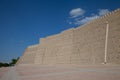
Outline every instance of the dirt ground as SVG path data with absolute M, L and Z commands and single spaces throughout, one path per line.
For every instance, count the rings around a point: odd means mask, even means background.
M 120 80 L 120 65 L 71 65 L 67 64 L 69 65 L 18 65 L 14 67 L 6 68 L 0 68 L 0 80 Z

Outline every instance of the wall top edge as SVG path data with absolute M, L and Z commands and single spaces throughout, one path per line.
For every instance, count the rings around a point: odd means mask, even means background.
M 71 30 L 75 30 L 86 26 L 91 24 L 92 23 L 96 22 L 97 20 L 105 18 L 109 16 L 118 12 L 120 12 L 120 8 L 119 8 L 115 10 L 106 14 L 106 15 L 101 16 L 89 22 L 79 26 L 75 28 L 73 27 L 66 30 L 61 31 L 60 33 L 51 35 L 43 38 L 40 38 L 40 40 L 43 39 L 43 40 L 51 37 L 61 35 L 61 34 Z
M 28 46 L 28 48 L 38 47 L 38 44 L 34 45 Z
M 73 26 L 72 28 L 70 28 L 66 30 L 61 31 L 61 34 L 68 31 L 72 30 L 76 30 L 75 29 Z
M 76 29 L 73 27 L 62 31 L 59 33 L 55 34 L 42 38 L 40 38 L 40 40 L 44 40 L 55 36 L 58 36 L 68 31 Z

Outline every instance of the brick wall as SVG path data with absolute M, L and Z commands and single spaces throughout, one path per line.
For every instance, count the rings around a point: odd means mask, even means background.
M 24 53 L 20 60 L 18 61 L 19 63 L 36 64 L 99 64 L 104 63 L 105 53 L 105 49 L 106 31 L 107 22 L 106 24 L 107 21 L 109 25 L 108 39 L 107 56 L 107 63 L 120 64 L 120 9 L 118 9 L 108 14 L 90 22 L 86 24 L 76 28 L 72 28 L 64 31 L 58 34 L 46 37 L 47 38 L 42 38 L 41 37 L 40 42 L 37 46 L 29 47 L 27 48 Z

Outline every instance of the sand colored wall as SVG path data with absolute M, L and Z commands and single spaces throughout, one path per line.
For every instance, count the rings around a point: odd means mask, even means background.
M 120 9 L 117 10 L 112 12 L 104 16 L 90 22 L 86 24 L 76 28 L 72 28 L 64 31 L 58 34 L 46 37 L 47 38 L 42 38 L 40 39 L 40 43 L 35 47 L 27 48 L 24 54 L 20 60 L 20 63 L 43 64 L 99 64 L 104 63 L 105 51 L 106 30 L 107 23 L 105 22 L 108 22 L 109 26 L 108 40 L 107 55 L 107 63 L 120 64 Z
M 34 64 L 35 62 L 36 50 L 37 52 L 38 45 L 32 45 L 34 46 L 29 46 L 24 52 L 24 53 L 20 58 L 17 63 L 17 64 L 21 63 L 19 64 Z

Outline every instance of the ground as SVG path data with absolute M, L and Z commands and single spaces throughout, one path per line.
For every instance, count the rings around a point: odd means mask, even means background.
M 0 80 L 120 80 L 120 65 L 107 65 L 109 64 L 103 65 L 68 65 L 70 64 L 66 65 L 30 65 L 24 64 L 26 65 L 18 65 L 13 67 L 5 68 L 0 68 Z

